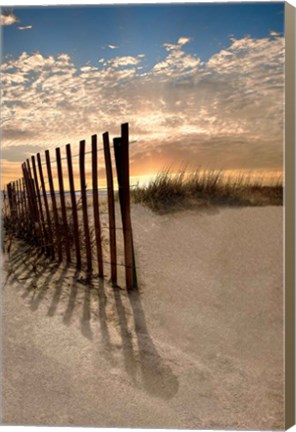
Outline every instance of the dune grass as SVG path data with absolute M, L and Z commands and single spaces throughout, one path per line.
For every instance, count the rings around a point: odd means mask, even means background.
M 210 205 L 223 206 L 250 206 L 283 205 L 283 185 L 282 178 L 276 178 L 266 184 L 263 177 L 259 178 L 255 178 L 250 175 L 241 174 L 235 177 L 226 176 L 222 171 L 210 170 L 198 170 L 189 174 L 182 170 L 176 174 L 172 174 L 169 169 L 158 174 L 154 180 L 149 183 L 147 187 L 137 187 L 131 192 L 133 203 L 140 203 L 149 207 L 154 211 L 161 213 L 175 211 L 186 208 L 212 206 Z

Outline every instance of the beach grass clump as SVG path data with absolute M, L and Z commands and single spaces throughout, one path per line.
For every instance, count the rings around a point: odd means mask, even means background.
M 252 206 L 283 205 L 283 184 L 281 178 L 276 178 L 266 183 L 263 178 L 255 177 L 251 175 L 241 174 L 234 176 L 226 176 L 223 171 L 213 170 L 197 170 L 192 173 L 186 173 L 184 169 L 175 174 L 171 173 L 170 170 L 165 170 L 157 175 L 147 186 L 143 187 L 139 186 L 131 191 L 132 199 L 134 203 L 139 203 L 144 205 L 159 213 L 175 211 L 186 208 L 197 207 L 203 207 L 212 205 L 227 206 Z
M 17 215 L 13 213 L 8 215 L 8 214 L 2 215 L 2 226 L 5 233 L 9 233 L 17 238 L 24 239 L 30 241 L 31 243 L 35 243 L 34 230 L 34 225 L 28 214 L 23 214 L 21 220 Z

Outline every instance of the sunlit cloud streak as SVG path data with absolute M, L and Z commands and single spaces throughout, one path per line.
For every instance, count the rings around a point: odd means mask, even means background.
M 112 50 L 120 48 L 119 47 L 119 46 L 111 44 L 101 47 L 104 49 L 108 48 Z
M 21 31 L 28 30 L 32 29 L 32 25 L 28 25 L 30 26 L 19 26 L 18 29 L 19 30 Z

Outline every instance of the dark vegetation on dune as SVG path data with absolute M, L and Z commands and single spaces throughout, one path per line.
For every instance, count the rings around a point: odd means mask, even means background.
M 269 205 L 278 206 L 283 205 L 283 183 L 281 178 L 276 178 L 268 184 L 264 184 L 264 178 L 254 178 L 249 175 L 242 174 L 235 177 L 228 177 L 221 171 L 205 171 L 197 170 L 196 172 L 188 174 L 183 170 L 176 174 L 172 175 L 169 169 L 161 173 L 145 187 L 139 186 L 131 191 L 133 202 L 142 204 L 159 213 L 164 213 L 189 208 L 212 206 L 265 206 Z

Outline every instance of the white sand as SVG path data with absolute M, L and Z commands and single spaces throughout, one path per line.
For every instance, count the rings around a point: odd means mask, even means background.
M 12 249 L 10 260 L 4 264 L 3 323 L 3 422 L 7 424 L 114 426 L 122 427 L 283 429 L 283 326 L 282 207 L 217 209 L 202 212 L 188 211 L 171 215 L 159 216 L 137 205 L 133 209 L 133 224 L 140 293 L 128 296 L 124 290 L 112 289 L 108 283 L 93 282 L 93 287 L 86 286 L 73 269 L 37 266 L 37 273 L 32 272 L 33 256 L 28 257 L 19 246 Z

